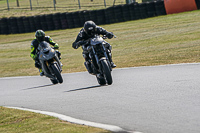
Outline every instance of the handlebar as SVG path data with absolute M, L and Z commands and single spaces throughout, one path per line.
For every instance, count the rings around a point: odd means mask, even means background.
M 106 39 L 109 38 L 105 35 L 104 34 L 102 38 L 104 39 Z M 116 38 L 117 36 L 113 34 L 113 37 Z
M 86 45 L 91 42 L 90 41 L 91 38 L 88 39 L 80 42 L 80 46 L 82 45 Z M 105 35 L 102 36 L 103 39 L 106 39 L 109 38 Z M 114 38 L 118 37 L 112 33 Z

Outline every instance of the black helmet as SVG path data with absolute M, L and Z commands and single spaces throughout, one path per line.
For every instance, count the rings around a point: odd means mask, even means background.
M 93 21 L 86 21 L 84 25 L 84 31 L 85 31 L 87 35 L 92 36 L 93 35 L 95 31 L 96 25 Z
M 36 39 L 40 42 L 45 40 L 45 32 L 42 30 L 37 30 L 35 34 Z

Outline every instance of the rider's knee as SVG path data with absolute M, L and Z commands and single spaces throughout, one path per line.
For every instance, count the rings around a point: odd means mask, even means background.
M 37 61 L 35 61 L 35 67 L 40 69 L 41 67 L 40 63 Z
M 111 53 L 112 47 L 108 42 L 107 44 L 106 42 L 105 46 Z
M 83 53 L 83 55 L 82 53 L 83 57 L 86 61 L 90 60 L 89 55 L 89 53 Z

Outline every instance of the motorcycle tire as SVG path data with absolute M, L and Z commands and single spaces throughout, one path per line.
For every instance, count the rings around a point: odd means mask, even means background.
M 113 81 L 112 78 L 110 69 L 106 60 L 102 60 L 101 62 L 102 68 L 104 75 L 105 79 L 107 80 L 107 84 L 110 85 L 111 85 Z
M 63 79 L 60 72 L 59 71 L 56 65 L 57 64 L 52 64 L 51 67 L 59 83 L 63 83 Z
M 99 77 L 96 75 L 97 80 L 100 85 L 105 85 L 106 83 L 106 81 L 104 77 Z
M 53 84 L 58 84 L 58 80 L 54 79 L 50 79 Z

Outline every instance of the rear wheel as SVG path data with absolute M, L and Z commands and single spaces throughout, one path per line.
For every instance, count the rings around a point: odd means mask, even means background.
M 59 71 L 56 64 L 52 64 L 51 67 L 59 83 L 63 83 L 63 79 L 60 72 Z
M 111 72 L 107 62 L 106 60 L 102 60 L 101 62 L 102 66 L 102 69 L 105 77 L 107 81 L 107 84 L 110 85 L 111 85 L 113 81 L 112 80 Z

